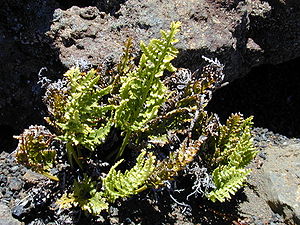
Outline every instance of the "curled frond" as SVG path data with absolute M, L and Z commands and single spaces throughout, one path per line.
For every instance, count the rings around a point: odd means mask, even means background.
M 31 126 L 27 129 L 25 129 L 23 133 L 18 136 L 14 137 L 19 140 L 19 144 L 18 144 L 16 156 L 17 162 L 34 171 L 43 174 L 49 178 L 57 181 L 59 179 L 49 173 L 50 170 L 53 166 L 55 162 L 56 151 L 51 144 L 53 142 L 55 135 L 51 134 L 51 132 L 43 126 L 34 125 L 36 126 Z

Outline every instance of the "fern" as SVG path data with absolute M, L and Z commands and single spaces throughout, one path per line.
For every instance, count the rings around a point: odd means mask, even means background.
M 188 142 L 188 138 L 187 137 L 176 151 L 170 153 L 168 157 L 163 160 L 158 161 L 153 172 L 152 172 L 148 182 L 149 182 L 149 186 L 153 186 L 156 188 L 160 187 L 158 186 L 163 186 L 165 185 L 165 181 L 172 180 L 177 176 L 179 171 L 183 170 L 186 166 L 188 164 L 192 161 L 200 149 L 200 147 L 204 140 L 200 139 L 196 141 Z
M 110 202 L 114 202 L 117 198 L 122 197 L 122 198 L 131 196 L 136 194 L 147 188 L 146 185 L 146 181 L 150 176 L 154 170 L 155 158 L 152 154 L 148 154 L 145 159 L 146 152 L 144 151 L 137 157 L 136 164 L 133 168 L 122 173 L 120 171 L 116 171 L 116 167 L 124 160 L 121 160 L 114 165 L 110 170 L 106 177 L 103 179 L 104 195 Z
M 251 171 L 245 168 L 250 162 L 256 156 L 257 152 L 253 146 L 251 135 L 252 117 L 246 118 L 245 120 L 241 114 L 232 114 L 228 119 L 225 125 L 220 127 L 214 154 L 211 161 L 211 166 L 216 167 L 212 174 L 216 189 L 206 195 L 207 197 L 213 201 L 218 200 L 222 202 L 231 198 L 229 194 L 234 194 L 238 189 L 242 187 L 244 181 L 246 180 L 247 176 Z
M 65 84 L 65 89 L 58 85 L 56 85 L 56 92 L 53 84 L 49 87 L 52 91 L 46 96 L 45 101 L 50 109 L 51 117 L 46 119 L 52 124 L 59 129 L 61 134 L 57 138 L 66 143 L 66 147 L 71 165 L 74 158 L 78 164 L 82 165 L 78 159 L 78 151 L 80 146 L 93 150 L 104 141 L 111 128 L 112 124 L 109 119 L 111 112 L 115 106 L 106 104 L 100 102 L 104 96 L 109 94 L 112 89 L 111 85 L 101 88 L 98 85 L 99 79 L 101 78 L 97 71 L 93 69 L 86 73 L 81 73 L 79 68 L 73 68 L 64 73 L 64 81 L 59 81 Z M 62 99 L 64 104 L 59 103 Z
M 240 114 L 231 115 L 225 126 L 221 126 L 216 115 L 207 113 L 205 109 L 212 96 L 212 92 L 221 86 L 224 75 L 222 71 L 224 67 L 217 59 L 213 60 L 203 57 L 210 64 L 192 73 L 189 69 L 176 68 L 172 66 L 171 61 L 177 56 L 178 50 L 173 45 L 178 41 L 174 37 L 179 30 L 180 22 L 172 22 L 169 31 L 161 31 L 161 39 L 152 39 L 147 46 L 143 41 L 140 45 L 142 53 L 138 66 L 134 64 L 131 38 L 126 42 L 124 52 L 118 65 L 112 70 L 101 74 L 93 69 L 87 72 L 82 72 L 75 67 L 66 72 L 61 80 L 48 85 L 44 99 L 50 115 L 45 120 L 56 129 L 57 135 L 52 135 L 46 128 L 35 127 L 31 128 L 18 137 L 19 143 L 17 158 L 22 163 L 41 173 L 47 173 L 54 164 L 55 153 L 52 149 L 52 140 L 56 139 L 65 146 L 70 165 L 75 160 L 82 170 L 90 171 L 91 166 L 97 166 L 97 160 L 108 159 L 117 154 L 117 158 L 122 156 L 125 148 L 134 149 L 134 153 L 141 152 L 136 159 L 136 163 L 132 168 L 122 172 L 116 169 L 125 159 L 119 161 L 109 168 L 102 167 L 101 172 L 103 176 L 97 179 L 85 175 L 83 179 L 79 179 L 74 181 L 71 193 L 65 194 L 56 202 L 63 207 L 79 206 L 83 210 L 96 215 L 108 209 L 109 205 L 119 198 L 126 198 L 139 193 L 147 188 L 158 188 L 165 185 L 166 181 L 174 179 L 182 171 L 197 157 L 203 163 L 207 162 L 216 188 L 205 195 L 213 201 L 225 201 L 241 187 L 250 171 L 244 168 L 256 154 L 252 144 L 250 130 L 252 123 L 250 118 L 244 120 Z M 87 152 L 98 159 L 91 159 L 82 164 L 82 158 L 86 156 Z M 165 71 L 175 72 L 169 76 L 163 76 Z M 210 153 L 202 159 L 204 153 Z M 154 154 L 161 156 L 158 160 Z
M 160 78 L 165 70 L 175 71 L 175 69 L 170 62 L 178 54 L 178 50 L 172 45 L 178 41 L 174 38 L 176 33 L 179 31 L 180 23 L 173 22 L 170 27 L 170 32 L 161 31 L 162 39 L 152 39 L 147 47 L 142 41 L 140 45 L 143 52 L 138 66 L 135 70 L 130 72 L 125 76 L 121 77 L 121 81 L 122 85 L 120 91 L 120 98 L 122 99 L 119 106 L 117 107 L 114 118 L 118 126 L 124 130 L 126 134 L 122 145 L 118 154 L 119 158 L 122 154 L 128 142 L 132 132 L 137 131 L 146 126 L 147 123 L 156 116 L 159 108 L 166 98 L 168 91 L 166 87 L 160 79 Z
M 235 167 L 225 166 L 220 166 L 215 169 L 212 174 L 215 187 L 215 190 L 211 191 L 205 196 L 210 199 L 210 200 L 214 202 L 217 200 L 223 203 L 226 199 L 230 199 L 232 194 L 233 196 L 243 185 L 247 178 L 247 176 L 251 171 L 248 169 L 239 169 Z
M 104 142 L 106 136 L 110 130 L 111 124 L 107 123 L 99 124 L 101 120 L 108 111 L 113 109 L 113 106 L 109 105 L 104 106 L 99 104 L 100 99 L 111 92 L 112 86 L 108 86 L 105 88 L 101 89 L 97 87 L 97 83 L 101 77 L 93 69 L 86 73 L 81 73 L 78 68 L 73 68 L 68 71 L 65 76 L 69 83 L 70 90 L 70 94 L 64 108 L 64 116 L 65 121 L 57 124 L 61 129 L 63 134 L 59 138 L 64 141 L 73 143 L 76 146 L 80 144 L 89 149 L 94 150 L 96 146 Z
M 226 164 L 240 168 L 244 167 L 251 162 L 251 161 L 255 156 L 257 152 L 253 146 L 251 137 L 252 117 L 246 118 L 245 120 L 241 114 L 233 114 L 227 119 L 226 125 L 219 127 L 219 134 L 214 155 L 213 154 L 212 166 L 217 165 L 226 165 Z
M 96 188 L 96 182 L 91 180 L 87 175 L 85 175 L 83 180 L 79 182 L 75 181 L 73 185 L 73 192 L 70 194 L 64 194 L 56 203 L 62 208 L 71 208 L 69 207 L 80 205 L 81 209 L 87 211 L 92 214 L 96 215 L 100 214 L 103 210 L 107 210 L 108 206 L 107 199 L 103 196 L 103 192 L 98 192 Z
M 55 136 L 48 131 L 44 126 L 40 126 L 34 125 L 36 126 L 30 126 L 29 129 L 25 129 L 23 133 L 19 136 L 14 137 L 20 141 L 17 148 L 16 158 L 18 163 L 22 164 L 28 168 L 32 169 L 34 171 L 42 174 L 53 180 L 59 181 L 57 177 L 52 175 L 49 171 L 53 166 L 55 161 L 56 151 L 51 146 Z

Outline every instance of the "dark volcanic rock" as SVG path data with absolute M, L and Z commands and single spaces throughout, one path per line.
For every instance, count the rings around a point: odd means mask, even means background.
M 134 41 L 136 50 L 140 40 L 148 40 L 159 35 L 159 30 L 168 28 L 171 21 L 182 21 L 182 30 L 178 37 L 180 41 L 177 46 L 181 51 L 175 64 L 181 67 L 187 67 L 193 70 L 197 69 L 203 61 L 201 56 L 216 57 L 225 65 L 226 79 L 231 80 L 246 74 L 252 67 L 265 63 L 278 63 L 299 56 L 299 29 L 300 12 L 299 1 L 287 1 L 271 0 L 267 1 L 253 0 L 238 1 L 182 0 L 167 1 L 153 0 L 140 1 L 136 0 L 117 0 L 113 1 L 79 0 L 75 1 L 47 0 L 20 1 L 12 0 L 3 0 L 0 4 L 0 63 L 0 71 L 1 75 L 0 86 L 0 147 L 5 146 L 9 152 L 17 146 L 7 145 L 13 142 L 12 135 L 20 133 L 25 127 L 31 124 L 43 122 L 42 116 L 43 106 L 41 99 L 42 90 L 37 83 L 39 70 L 43 67 L 47 67 L 48 71 L 43 74 L 53 79 L 62 74 L 66 67 L 83 62 L 95 65 L 117 62 L 121 52 L 122 44 L 128 37 L 132 37 Z
M 290 5 L 275 1 L 263 2 L 256 0 L 241 1 L 238 5 L 222 4 L 222 1 L 185 1 L 180 0 L 170 1 L 148 0 L 144 1 L 130 0 L 123 4 L 117 13 L 118 17 L 101 13 L 96 7 L 89 7 L 85 8 L 73 7 L 66 10 L 56 9 L 55 14 L 55 19 L 48 34 L 53 40 L 55 45 L 60 51 L 60 59 L 63 64 L 69 67 L 78 61 L 83 59 L 94 65 L 104 64 L 108 61 L 116 62 L 121 52 L 122 44 L 128 37 L 132 37 L 136 44 L 141 40 L 147 40 L 159 36 L 159 29 L 167 29 L 171 21 L 182 21 L 182 30 L 178 37 L 180 41 L 177 46 L 182 51 L 175 63 L 182 67 L 187 67 L 193 70 L 199 67 L 202 61 L 201 55 L 217 57 L 226 65 L 225 72 L 228 81 L 246 74 L 254 66 L 266 63 L 278 63 L 299 56 L 299 25 L 300 19 L 299 4 Z
M 42 121 L 41 108 L 40 87 L 37 85 L 38 73 L 41 68 L 47 66 L 49 74 L 56 75 L 61 67 L 56 56 L 56 50 L 51 48 L 51 40 L 47 39 L 44 34 L 49 29 L 53 14 L 54 9 L 57 5 L 54 0 L 40 1 L 39 0 L 27 1 L 3 0 L 0 4 L 0 73 L 1 75 L 0 84 L 0 146 L 3 150 L 4 146 L 6 151 L 12 151 L 16 146 L 9 145 L 12 141 L 12 134 L 18 134 L 25 127 L 35 122 Z

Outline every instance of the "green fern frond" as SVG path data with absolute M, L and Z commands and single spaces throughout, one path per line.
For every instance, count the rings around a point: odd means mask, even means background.
M 231 195 L 234 195 L 244 184 L 247 178 L 247 175 L 252 171 L 248 169 L 238 169 L 234 167 L 226 166 L 222 166 L 214 170 L 212 175 L 213 177 L 213 181 L 215 186 L 215 190 L 211 191 L 205 196 L 210 199 L 210 200 L 214 202 L 217 200 L 221 202 L 223 202 L 231 198 Z
M 116 168 L 123 160 L 118 161 L 110 170 L 106 177 L 103 179 L 104 195 L 110 202 L 114 202 L 117 198 L 122 197 L 122 198 L 131 196 L 136 194 L 140 192 L 146 188 L 146 181 L 152 173 L 154 169 L 155 161 L 155 157 L 151 154 L 146 154 L 144 150 L 137 158 L 135 166 L 131 170 L 126 170 L 123 174 L 121 171 L 117 171 Z
M 221 126 L 219 130 L 220 130 L 220 134 L 218 138 L 216 149 L 214 156 L 213 156 L 215 164 L 223 164 L 223 165 L 227 164 L 232 166 L 236 166 L 237 168 L 241 168 L 245 166 L 250 163 L 250 161 L 256 156 L 257 152 L 253 146 L 251 131 L 251 128 L 253 124 L 252 120 L 253 116 L 246 119 L 245 120 L 241 114 L 232 114 L 228 119 L 225 125 Z
M 98 192 L 96 189 L 96 182 L 91 180 L 87 175 L 85 175 L 83 180 L 78 182 L 79 181 L 74 181 L 73 188 L 73 192 L 70 194 L 64 194 L 61 198 L 56 201 L 56 204 L 60 205 L 61 208 L 71 208 L 69 207 L 80 205 L 81 209 L 87 211 L 92 214 L 96 215 L 100 214 L 103 210 L 108 210 L 108 205 L 107 200 L 103 195 L 105 194 L 102 192 Z
M 109 205 L 106 198 L 104 197 L 104 193 L 102 192 L 95 192 L 89 200 L 89 202 L 85 205 L 82 208 L 82 209 L 87 211 L 94 215 L 98 215 L 103 211 L 107 211 L 109 207 Z
M 97 86 L 100 77 L 94 69 L 93 69 L 86 73 L 81 73 L 79 68 L 73 68 L 65 73 L 65 77 L 69 83 L 70 90 L 68 98 L 63 110 L 65 115 L 63 115 L 64 121 L 56 124 L 62 131 L 62 135 L 58 137 L 64 141 L 73 143 L 74 146 L 81 145 L 91 150 L 95 150 L 95 147 L 102 143 L 109 132 L 112 124 L 107 121 L 101 121 L 105 117 L 110 116 L 106 114 L 115 108 L 111 105 L 100 105 L 99 102 L 102 97 L 110 93 L 112 86 L 108 86 L 101 89 Z
M 112 89 L 112 86 L 105 83 L 100 75 L 96 70 L 92 69 L 86 73 L 81 72 L 79 68 L 74 67 L 65 72 L 63 79 L 49 85 L 44 99 L 50 112 L 50 117 L 45 119 L 51 124 L 55 126 L 59 132 L 58 139 L 66 143 L 66 148 L 68 155 L 69 162 L 72 166 L 74 159 L 81 168 L 82 165 L 78 157 L 80 155 L 79 148 L 84 147 L 90 150 L 94 150 L 98 146 L 104 142 L 113 124 L 111 120 L 113 109 L 114 111 L 115 106 L 106 103 L 103 97 L 109 95 Z
M 213 157 L 211 166 L 215 168 L 212 174 L 213 179 L 216 189 L 205 195 L 213 201 L 218 200 L 222 202 L 231 197 L 243 184 L 251 170 L 245 168 L 254 158 L 256 156 L 257 152 L 253 146 L 251 135 L 252 117 L 246 118 L 245 120 L 241 114 L 232 114 L 228 119 L 225 126 L 224 125 L 219 128 L 219 137 L 217 138 L 215 150 Z
M 180 23 L 173 22 L 170 27 L 170 32 L 161 31 L 162 36 L 161 39 L 152 39 L 147 47 L 142 41 L 140 45 L 143 52 L 138 67 L 133 71 L 122 77 L 121 78 L 122 87 L 120 89 L 120 96 L 122 100 L 116 110 L 114 118 L 118 126 L 125 131 L 126 135 L 122 145 L 118 154 L 118 158 L 121 156 L 128 142 L 132 132 L 137 131 L 146 126 L 147 123 L 156 116 L 159 108 L 165 100 L 168 94 L 168 89 L 163 83 L 160 78 L 165 70 L 174 71 L 175 70 L 170 61 L 175 58 L 179 51 L 172 45 L 179 41 L 174 38 L 176 33 L 179 31 Z

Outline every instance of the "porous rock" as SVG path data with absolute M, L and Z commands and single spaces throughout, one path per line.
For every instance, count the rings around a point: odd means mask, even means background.
M 262 168 L 262 186 L 265 193 L 265 198 L 272 210 L 284 216 L 285 220 L 288 224 L 300 224 L 300 144 L 292 144 L 284 147 L 272 147 L 267 150 L 267 159 L 264 164 Z
M 21 225 L 25 224 L 21 222 L 16 219 L 13 218 L 11 212 L 11 211 L 8 206 L 5 205 L 0 203 L 0 225 Z
M 182 29 L 178 37 L 180 41 L 177 45 L 181 52 L 176 61 L 177 65 L 195 70 L 199 67 L 202 61 L 201 56 L 217 57 L 226 65 L 225 69 L 226 79 L 231 80 L 246 74 L 252 67 L 265 63 L 279 63 L 300 56 L 299 24 L 300 20 L 300 3 L 288 4 L 286 2 L 251 0 L 240 1 L 239 4 L 221 1 L 191 0 L 177 0 L 171 1 L 149 0 L 142 1 L 134 0 L 127 0 L 115 15 L 104 14 L 96 7 L 79 8 L 75 6 L 66 10 L 56 9 L 54 14 L 56 15 L 50 30 L 47 34 L 53 41 L 55 46 L 60 52 L 60 60 L 65 66 L 69 67 L 82 59 L 94 65 L 105 64 L 110 61 L 117 62 L 122 49 L 122 43 L 129 37 L 133 38 L 137 50 L 139 40 L 148 40 L 159 36 L 159 30 L 168 28 L 171 21 L 182 21 Z
M 300 56 L 299 32 L 300 28 L 300 1 L 276 0 L 261 1 L 261 0 L 228 1 L 194 0 L 177 0 L 171 1 L 149 0 L 117 0 L 111 1 L 97 0 L 75 1 L 43 0 L 22 1 L 12 0 L 2 0 L 0 4 L 0 14 L 4 16 L 0 17 L 0 73 L 2 74 L 0 82 L 0 127 L 4 132 L 0 134 L 1 141 L 0 146 L 7 151 L 11 151 L 17 146 L 8 146 L 12 141 L 12 135 L 18 133 L 31 124 L 42 123 L 43 119 L 42 110 L 46 111 L 41 101 L 43 91 L 37 83 L 39 70 L 43 67 L 48 67 L 42 74 L 54 79 L 61 75 L 66 68 L 71 66 L 78 62 L 85 62 L 96 66 L 118 61 L 123 43 L 128 37 L 132 37 L 134 41 L 136 50 L 140 40 L 147 40 L 159 36 L 159 29 L 168 29 L 170 21 L 182 21 L 182 30 L 178 37 L 180 41 L 177 45 L 181 52 L 175 62 L 176 66 L 185 67 L 195 71 L 203 61 L 201 56 L 216 57 L 225 65 L 226 80 L 231 80 L 246 74 L 252 67 L 266 63 L 278 63 Z M 70 7 L 76 2 L 77 6 Z

